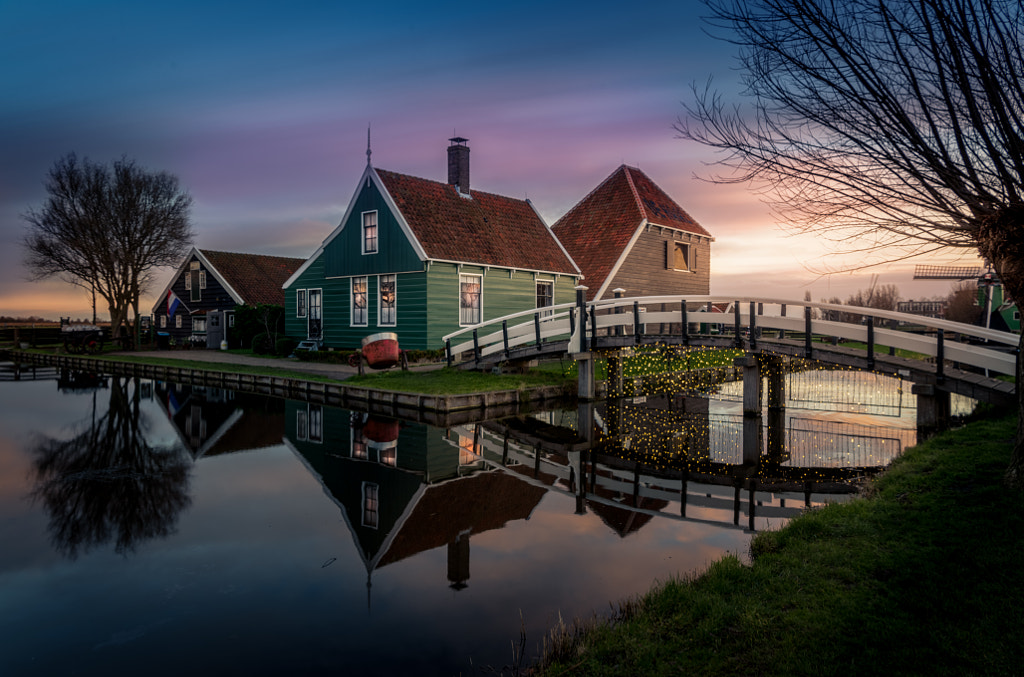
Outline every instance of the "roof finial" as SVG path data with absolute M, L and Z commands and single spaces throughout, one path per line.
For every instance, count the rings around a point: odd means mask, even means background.
M 371 157 L 372 153 L 371 146 L 371 126 L 368 122 L 367 137 L 367 148 L 366 152 L 367 160 L 367 165 L 370 166 L 371 164 Z

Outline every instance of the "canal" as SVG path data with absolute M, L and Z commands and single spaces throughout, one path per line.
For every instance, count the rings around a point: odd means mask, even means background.
M 71 373 L 40 367 L 18 370 L 0 364 L 0 559 L 0 674 L 265 674 L 456 675 L 512 673 L 512 665 L 534 658 L 548 628 L 572 618 L 608 614 L 609 603 L 642 593 L 656 582 L 698 571 L 729 552 L 744 560 L 753 531 L 779 527 L 806 507 L 849 498 L 851 484 L 883 467 L 915 440 L 914 400 L 904 382 L 871 374 L 816 370 L 788 376 L 786 409 L 752 421 L 740 410 L 741 384 L 725 382 L 688 392 L 637 395 L 614 402 L 440 428 L 316 404 L 158 381 Z

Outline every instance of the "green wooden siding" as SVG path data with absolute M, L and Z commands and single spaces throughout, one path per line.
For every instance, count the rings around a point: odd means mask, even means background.
M 422 271 L 423 264 L 395 217 L 388 208 L 383 196 L 371 180 L 364 179 L 363 183 L 350 214 L 342 230 L 325 248 L 325 275 L 329 277 L 340 276 L 370 275 L 397 272 Z M 378 252 L 374 254 L 362 254 L 362 214 L 368 211 L 377 211 Z

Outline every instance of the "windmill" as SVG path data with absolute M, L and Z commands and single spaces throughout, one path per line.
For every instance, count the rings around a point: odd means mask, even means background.
M 986 262 L 986 266 L 957 266 L 917 264 L 912 279 L 931 280 L 956 280 L 960 281 L 972 279 L 978 280 L 979 286 L 985 285 L 985 327 L 990 328 L 992 308 L 992 287 L 1001 284 L 990 263 Z

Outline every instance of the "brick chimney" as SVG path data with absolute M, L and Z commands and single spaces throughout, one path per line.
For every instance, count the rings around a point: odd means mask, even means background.
M 448 183 L 456 187 L 459 192 L 465 195 L 470 195 L 470 177 L 469 156 L 470 148 L 466 145 L 469 140 L 461 137 L 454 137 L 449 139 L 451 144 L 448 148 Z

